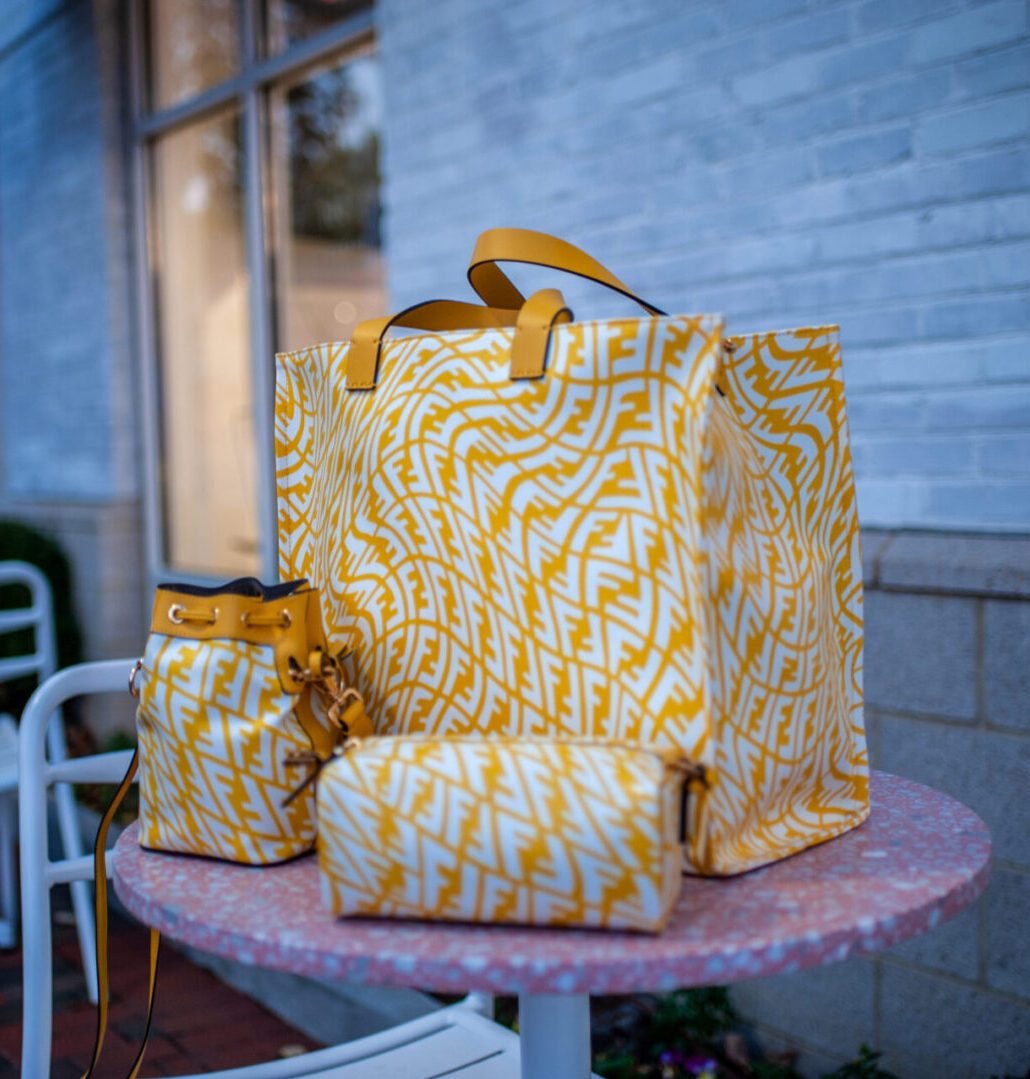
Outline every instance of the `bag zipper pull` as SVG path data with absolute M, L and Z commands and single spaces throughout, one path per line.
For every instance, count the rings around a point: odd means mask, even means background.
M 705 765 L 685 758 L 678 759 L 668 765 L 674 770 L 681 773 L 684 777 L 681 792 L 678 841 L 681 845 L 687 841 L 687 829 L 689 798 L 693 784 L 699 784 L 706 790 L 709 786 L 708 771 Z
M 329 755 L 324 757 L 312 750 L 304 750 L 289 754 L 284 758 L 283 763 L 288 767 L 307 767 L 311 770 L 302 781 L 281 803 L 284 808 L 290 804 L 316 780 L 324 767 L 334 759 L 342 757 L 349 751 L 361 745 L 361 738 L 345 737 L 344 741 L 333 749 Z

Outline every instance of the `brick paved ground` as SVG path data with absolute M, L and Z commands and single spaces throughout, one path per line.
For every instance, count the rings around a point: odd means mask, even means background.
M 142 1072 L 143 1076 L 165 1076 L 235 1067 L 275 1058 L 285 1051 L 316 1048 L 309 1038 L 193 964 L 166 943 L 162 948 L 153 1030 Z M 112 1003 L 101 1076 L 123 1075 L 135 1052 L 145 1019 L 147 932 L 141 926 L 113 916 L 111 935 Z M 86 997 L 74 925 L 59 911 L 54 929 L 54 984 L 53 1079 L 79 1079 L 89 1059 L 95 1031 L 95 1012 Z M 21 994 L 22 952 L 0 952 L 0 1077 L 17 1075 L 21 1049 Z

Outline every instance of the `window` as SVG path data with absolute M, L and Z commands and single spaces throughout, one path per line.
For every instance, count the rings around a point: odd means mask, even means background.
M 384 308 L 384 276 L 379 237 L 379 137 L 381 101 L 369 6 L 352 0 L 153 0 L 133 6 L 135 209 L 138 238 L 140 337 L 145 363 L 148 549 L 154 575 L 201 579 L 253 574 L 272 580 L 276 572 L 273 430 L 274 351 L 348 337 L 356 322 Z

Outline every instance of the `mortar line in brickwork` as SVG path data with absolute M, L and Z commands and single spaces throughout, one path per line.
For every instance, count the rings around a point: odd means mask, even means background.
M 876 591 L 893 594 L 928 596 L 937 596 L 943 598 L 978 600 L 989 600 L 1000 603 L 1025 603 L 1029 600 L 1025 594 L 1011 594 L 995 593 L 979 589 L 964 589 L 954 586 L 947 587 L 931 585 L 924 586 L 909 584 L 878 584 L 872 587 L 867 580 L 864 585 L 868 591 Z M 1006 533 L 995 533 L 1005 538 Z M 1007 534 L 1016 537 L 1016 533 Z M 1018 538 L 1024 538 L 1020 534 Z
M 977 962 L 978 982 L 988 987 L 989 947 L 988 905 L 985 892 L 977 902 Z
M 944 716 L 937 714 L 902 710 L 894 708 L 889 709 L 876 704 L 867 704 L 866 709 L 867 713 L 886 719 L 904 719 L 945 725 L 949 727 L 970 730 L 981 730 L 981 725 L 976 717 L 965 719 Z M 1020 731 L 1014 730 L 1010 732 L 1017 736 L 1030 737 L 1030 731 Z M 1004 732 L 1009 733 L 1007 727 Z
M 986 692 L 984 669 L 985 651 L 985 610 L 986 604 L 984 598 L 977 598 L 975 602 L 975 667 L 976 689 L 976 710 L 979 728 L 986 729 L 987 725 Z
M 913 262 L 930 259 L 933 254 L 950 256 L 995 247 L 995 242 L 986 237 L 905 252 L 858 259 L 832 255 L 803 266 L 782 265 L 774 267 L 778 280 L 789 283 L 798 278 L 817 278 L 831 271 L 854 271 L 855 267 Z M 915 307 L 927 307 L 955 295 L 1022 297 L 1028 292 L 1024 284 L 992 285 L 912 296 L 882 297 L 850 300 L 848 310 L 852 312 L 895 311 Z M 683 282 L 687 287 L 710 287 L 737 283 L 743 285 L 767 279 L 771 271 L 768 266 L 745 267 L 741 264 L 732 270 L 713 269 Z M 661 268 L 663 263 L 677 264 L 676 249 L 670 247 L 667 253 L 660 249 L 653 258 L 634 260 L 637 268 Z M 952 332 L 941 332 L 932 336 L 928 334 L 917 337 L 916 344 L 949 343 L 965 339 Z M 977 335 L 985 340 L 1015 336 L 1019 331 L 1009 326 Z M 704 250 L 698 250 L 698 260 L 709 254 L 716 254 L 726 245 L 706 241 Z M 769 317 L 768 310 L 736 311 L 737 318 Z M 849 220 L 837 223 L 871 226 L 885 224 L 872 217 L 864 220 Z M 756 235 L 756 239 L 783 239 L 782 231 Z M 1019 246 L 1027 237 L 1001 242 L 1001 246 Z M 829 222 L 802 230 L 815 233 L 817 227 L 830 229 L 834 223 Z M 873 343 L 859 344 L 856 348 L 869 349 Z M 913 208 L 908 213 L 916 213 L 924 207 Z
M 889 954 L 885 954 L 879 957 L 878 962 L 899 969 L 928 976 L 964 989 L 990 994 L 998 999 L 1017 1006 L 1030 1013 L 1030 998 L 1022 996 L 986 983 L 982 974 L 978 973 L 976 980 L 964 978 L 949 971 L 921 964 Z M 977 902 L 986 907 L 982 899 Z
M 47 30 L 50 25 L 64 16 L 65 12 L 61 5 L 55 5 L 50 11 L 36 18 L 33 22 L 4 45 L 0 52 L 0 63 L 4 62 L 7 58 L 26 45 L 31 39 Z
M 875 704 L 867 704 L 865 708 L 866 715 L 887 720 L 910 720 L 922 723 L 934 723 L 957 729 L 995 734 L 1025 740 L 1030 739 L 1030 730 L 989 722 L 982 724 L 976 719 L 959 719 L 931 713 L 911 712 Z
M 881 572 L 882 562 L 885 555 L 892 547 L 897 537 L 895 533 L 888 533 L 872 560 L 872 578 L 869 584 L 870 587 L 880 589 Z
M 788 1031 L 774 1025 L 745 1018 L 746 1024 L 758 1037 L 760 1043 L 763 1037 L 777 1041 L 789 1048 L 802 1054 L 808 1054 L 833 1061 L 839 1067 L 848 1061 L 847 1051 L 833 1051 L 824 1045 L 820 1046 L 809 1041 L 794 1030 Z
M 1024 876 L 1030 878 L 1030 866 L 1026 864 L 1012 861 L 1002 858 L 992 857 L 991 863 L 992 869 L 997 869 Z M 1030 884 L 1030 879 L 1028 879 L 1028 884 Z

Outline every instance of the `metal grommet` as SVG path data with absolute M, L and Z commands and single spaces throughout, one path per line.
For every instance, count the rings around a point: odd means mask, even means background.
M 292 617 L 290 613 L 287 609 L 283 609 L 281 613 L 282 614 L 283 624 L 284 628 L 289 628 L 292 624 Z
M 138 699 L 141 694 L 135 684 L 137 676 L 143 668 L 143 659 L 139 658 L 134 664 L 130 672 L 128 680 L 128 688 L 132 697 Z
M 182 624 L 183 622 L 182 614 L 185 609 L 180 605 L 174 604 L 169 607 L 168 614 L 168 620 L 175 624 Z
M 240 615 L 240 622 L 246 627 L 250 626 L 249 612 L 245 612 Z

